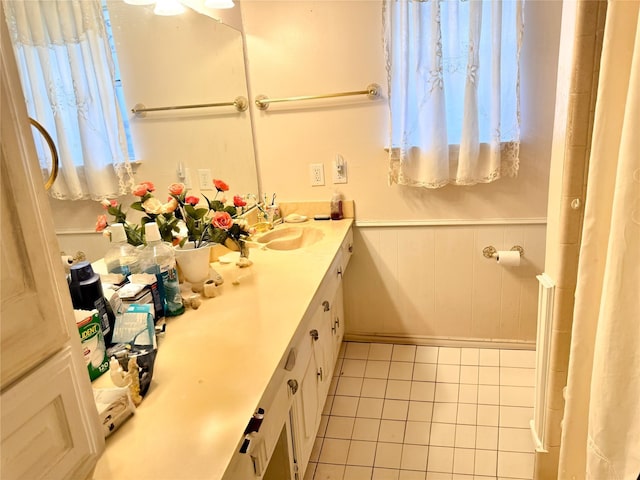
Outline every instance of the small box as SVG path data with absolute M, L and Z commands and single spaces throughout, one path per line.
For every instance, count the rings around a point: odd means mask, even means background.
M 101 327 L 100 318 L 97 311 L 74 310 L 76 321 L 81 343 L 84 358 L 90 377 L 92 381 L 100 376 L 109 369 L 109 361 L 107 357 L 105 342 Z

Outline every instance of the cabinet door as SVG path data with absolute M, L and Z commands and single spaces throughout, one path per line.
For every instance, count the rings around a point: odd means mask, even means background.
M 306 470 L 319 425 L 319 419 L 320 405 L 318 401 L 318 380 L 316 362 L 313 353 L 309 358 L 308 362 L 301 379 L 298 383 L 298 387 L 293 400 L 291 411 L 291 433 L 293 437 L 294 451 L 294 460 L 300 473 Z M 307 348 L 313 348 L 311 344 L 307 344 Z
M 334 367 L 339 354 L 339 351 L 341 347 L 344 335 L 345 326 L 344 317 L 344 305 L 342 284 L 340 284 L 335 293 L 331 305 L 331 325 L 333 341 L 332 343 L 333 349 L 332 353 L 333 363 Z
M 71 301 L 65 280 L 50 212 L 27 115 L 12 48 L 6 28 L 0 28 L 0 128 L 1 200 L 3 209 L 0 255 L 1 300 L 0 313 L 2 434 L 0 470 L 3 478 L 46 478 L 50 479 L 85 478 L 90 474 L 105 443 L 74 319 Z M 4 21 L 4 12 L 0 3 L 0 21 Z

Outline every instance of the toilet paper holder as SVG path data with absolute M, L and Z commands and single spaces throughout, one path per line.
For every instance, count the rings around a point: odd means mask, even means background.
M 497 257 L 498 253 L 498 252 L 494 246 L 488 246 L 483 249 L 483 253 L 484 257 L 489 258 L 493 258 Z M 521 257 L 525 256 L 524 255 L 524 248 L 518 245 L 515 245 L 509 250 L 514 251 L 518 251 Z

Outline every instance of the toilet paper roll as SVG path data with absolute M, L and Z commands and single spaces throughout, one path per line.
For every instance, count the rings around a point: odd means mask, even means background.
M 497 251 L 497 261 L 500 265 L 510 267 L 519 267 L 521 258 L 519 251 Z

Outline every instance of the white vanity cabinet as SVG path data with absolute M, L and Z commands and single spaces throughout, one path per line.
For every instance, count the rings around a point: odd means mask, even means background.
M 335 300 L 342 297 L 342 280 L 341 276 L 342 256 L 339 252 L 327 274 L 309 326 L 309 339 L 303 339 L 300 349 L 309 348 L 312 353 L 299 381 L 298 391 L 293 396 L 293 405 L 291 411 L 291 423 L 294 460 L 297 471 L 302 475 L 306 469 L 318 430 L 322 411 L 329 389 L 342 337 L 337 335 L 338 330 L 335 326 L 335 316 L 343 317 L 335 304 Z M 340 300 L 339 307 L 343 308 Z
M 328 270 L 290 345 L 260 404 L 265 411 L 265 419 L 259 433 L 253 436 L 254 445 L 250 452 L 236 460 L 225 476 L 225 480 L 260 478 L 267 480 L 302 480 L 308 464 L 320 423 L 321 415 L 328 393 L 344 334 L 344 318 L 342 278 L 351 253 L 352 233 L 350 229 Z M 286 387 L 287 397 L 269 392 L 282 392 L 282 386 Z

